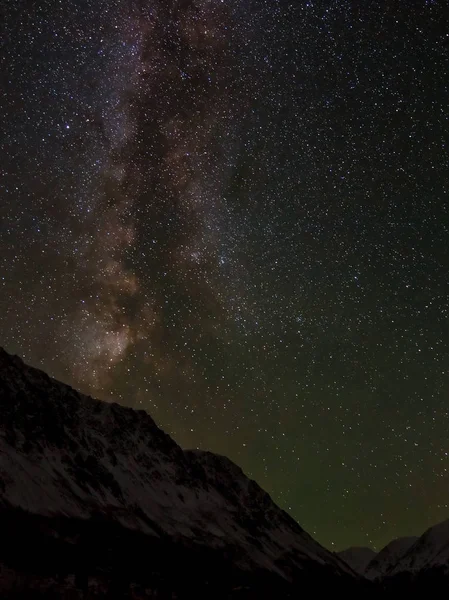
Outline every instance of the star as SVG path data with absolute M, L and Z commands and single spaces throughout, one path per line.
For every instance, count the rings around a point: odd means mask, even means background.
M 208 449 L 231 457 L 322 543 L 335 549 L 368 543 L 378 547 L 395 537 L 419 533 L 447 516 L 448 343 L 447 146 L 447 54 L 442 43 L 442 2 L 424 2 L 405 11 L 386 3 L 310 2 L 167 1 L 89 0 L 84 5 L 46 0 L 22 8 L 10 2 L 5 11 L 5 86 L 2 110 L 2 177 L 0 185 L 0 345 L 90 395 L 144 409 L 183 446 Z

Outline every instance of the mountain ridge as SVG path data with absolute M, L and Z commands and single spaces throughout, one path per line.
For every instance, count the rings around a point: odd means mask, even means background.
M 352 547 L 338 553 L 341 558 L 358 573 L 368 579 L 380 583 L 384 589 L 392 591 L 399 591 L 406 586 L 425 589 L 426 586 L 435 586 L 439 589 L 445 590 L 449 589 L 449 518 L 429 528 L 420 536 L 411 536 L 394 539 L 385 546 L 366 563 L 366 548 Z
M 338 556 L 343 560 L 356 572 L 362 575 L 370 561 L 376 556 L 376 552 L 368 547 L 354 546 L 335 553 Z
M 132 538 L 137 546 L 145 547 L 156 565 L 153 580 L 166 591 L 175 584 L 166 573 L 162 557 L 174 556 L 176 567 L 184 571 L 187 563 L 192 571 L 183 576 L 210 590 L 212 585 L 226 589 L 264 587 L 264 593 L 275 588 L 286 598 L 297 585 L 349 585 L 358 581 L 356 574 L 342 561 L 320 545 L 295 521 L 274 503 L 267 493 L 228 458 L 200 450 L 182 450 L 171 437 L 160 429 L 148 413 L 93 399 L 31 367 L 2 349 L 0 356 L 0 517 L 7 528 L 14 522 L 22 533 L 22 544 L 35 540 L 36 545 L 44 544 L 55 561 L 65 555 L 62 568 L 65 582 L 69 576 L 72 563 L 85 564 L 80 547 L 98 548 L 97 554 L 118 554 L 127 565 L 127 590 L 135 580 L 145 580 L 144 566 L 137 573 L 113 539 L 121 539 L 124 548 Z M 104 595 L 114 567 L 86 551 L 90 563 L 81 570 L 89 573 L 84 593 L 95 578 L 100 580 Z M 8 547 L 0 549 L 0 560 L 9 569 L 21 569 L 20 564 L 8 564 Z M 205 575 L 195 561 L 194 556 L 209 564 L 214 576 Z M 93 532 L 102 532 L 104 543 L 97 540 Z M 186 591 L 182 586 L 175 589 L 179 597 Z M 28 522 L 28 532 L 22 528 L 21 522 Z

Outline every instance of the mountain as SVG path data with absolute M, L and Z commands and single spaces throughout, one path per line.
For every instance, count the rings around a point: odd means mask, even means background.
M 394 575 L 405 571 L 410 572 L 418 572 L 426 569 L 442 567 L 449 575 L 449 519 L 430 528 L 420 537 L 415 539 L 413 544 L 400 558 L 395 565 L 390 574 Z
M 363 574 L 370 579 L 374 579 L 386 575 L 396 564 L 401 557 L 405 554 L 418 538 L 416 537 L 404 537 L 393 540 L 383 548 L 379 552 L 368 564 Z
M 197 450 L 183 451 L 145 412 L 88 398 L 0 349 L 0 592 L 2 598 L 172 598 L 294 598 L 300 592 L 352 591 L 363 583 L 343 561 L 322 547 L 231 461 L 223 456 Z
M 394 592 L 408 588 L 416 593 L 420 592 L 427 593 L 431 589 L 433 594 L 440 593 L 448 594 L 449 588 L 449 519 L 430 528 L 407 549 L 386 574 L 383 581 L 384 587 L 389 591 Z
M 419 537 L 405 537 L 394 540 L 388 544 L 370 560 L 367 560 L 372 552 L 369 548 L 350 548 L 338 553 L 339 557 L 344 560 L 353 570 L 367 578 L 376 582 L 375 588 L 380 592 L 400 593 L 417 592 L 447 593 L 449 589 L 449 519 L 428 529 Z
M 357 573 L 363 575 L 368 564 L 376 556 L 376 552 L 370 548 L 366 547 L 351 547 L 347 549 L 336 553 L 339 557 L 343 560 Z

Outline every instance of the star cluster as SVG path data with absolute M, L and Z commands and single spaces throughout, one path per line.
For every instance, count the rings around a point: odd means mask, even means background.
M 379 546 L 395 536 L 416 534 L 448 515 L 449 270 L 448 27 L 444 1 L 419 1 L 406 8 L 401 2 L 202 0 L 46 0 L 32 4 L 20 0 L 6 5 L 2 61 L 5 85 L 1 114 L 3 136 L 0 193 L 0 344 L 89 394 L 147 410 L 181 445 L 207 448 L 230 456 L 323 544 L 335 549 L 357 544 Z

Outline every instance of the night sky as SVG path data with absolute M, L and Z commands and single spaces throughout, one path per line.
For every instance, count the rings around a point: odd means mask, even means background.
M 449 32 L 446 1 L 122 0 L 7 0 L 3 3 L 1 131 L 0 232 L 0 345 L 60 379 L 96 397 L 147 410 L 182 446 L 209 449 L 230 456 L 321 543 L 336 550 L 355 543 L 380 547 L 394 536 L 416 534 L 449 515 L 449 109 Z

